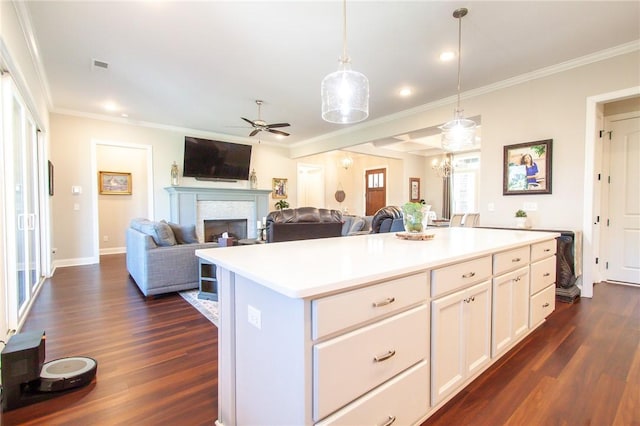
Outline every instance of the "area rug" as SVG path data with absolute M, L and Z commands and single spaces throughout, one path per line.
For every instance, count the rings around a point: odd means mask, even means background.
M 218 314 L 218 302 L 197 298 L 199 290 L 190 290 L 186 291 L 178 292 L 185 300 L 193 306 L 208 319 L 218 328 L 219 315 Z

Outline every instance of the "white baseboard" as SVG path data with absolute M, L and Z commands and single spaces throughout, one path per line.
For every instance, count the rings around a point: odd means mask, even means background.
M 104 255 L 117 254 L 126 253 L 126 247 L 117 247 L 113 248 L 110 248 L 100 249 L 100 255 Z
M 76 266 L 96 264 L 99 263 L 99 259 L 92 257 L 85 258 L 63 259 L 53 261 L 52 265 L 54 270 L 59 267 L 63 267 Z

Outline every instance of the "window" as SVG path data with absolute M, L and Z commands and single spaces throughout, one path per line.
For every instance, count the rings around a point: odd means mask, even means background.
M 480 161 L 480 151 L 470 152 L 460 154 L 454 154 L 452 160 L 453 167 L 452 180 L 452 212 L 461 213 L 477 212 L 479 210 L 478 201 L 478 188 Z

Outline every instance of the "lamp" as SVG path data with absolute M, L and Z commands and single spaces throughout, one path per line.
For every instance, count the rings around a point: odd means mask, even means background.
M 457 106 L 454 113 L 454 119 L 446 123 L 439 128 L 442 130 L 442 137 L 441 141 L 443 150 L 455 151 L 473 145 L 475 138 L 476 123 L 463 117 L 463 110 L 460 106 L 461 74 L 461 25 L 462 17 L 466 16 L 469 11 L 465 8 L 458 8 L 453 13 L 453 17 L 458 19 L 459 27 L 458 36 L 459 40 L 458 47 L 458 71 L 457 94 Z
M 353 164 L 353 159 L 349 156 L 348 155 L 341 159 L 341 166 L 346 170 L 348 170 Z
M 333 123 L 343 124 L 356 123 L 365 120 L 369 114 L 369 83 L 367 77 L 360 73 L 351 69 L 350 59 L 347 54 L 346 27 L 346 0 L 343 0 L 343 53 L 339 61 L 338 71 L 331 73 L 324 78 L 321 85 L 322 109 L 322 118 L 326 121 Z
M 449 160 L 450 159 L 445 158 L 441 160 L 434 159 L 432 163 L 432 168 L 437 175 L 442 178 L 450 177 L 453 171 L 453 167 Z

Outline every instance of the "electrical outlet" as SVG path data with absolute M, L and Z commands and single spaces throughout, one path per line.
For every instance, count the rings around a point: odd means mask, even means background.
M 488 211 L 495 211 L 495 204 L 493 203 L 488 203 L 487 208 Z
M 103 235 L 103 240 L 104 242 L 108 242 L 109 240 L 109 236 L 105 235 L 104 237 Z
M 80 209 L 80 205 L 78 203 L 74 203 L 73 208 L 74 211 L 79 211 Z
M 536 202 L 526 202 L 524 203 L 523 204 L 523 210 L 528 211 L 537 211 L 538 207 Z
M 254 307 L 250 305 L 248 305 L 248 322 L 252 325 L 258 329 L 261 329 L 261 311 Z

